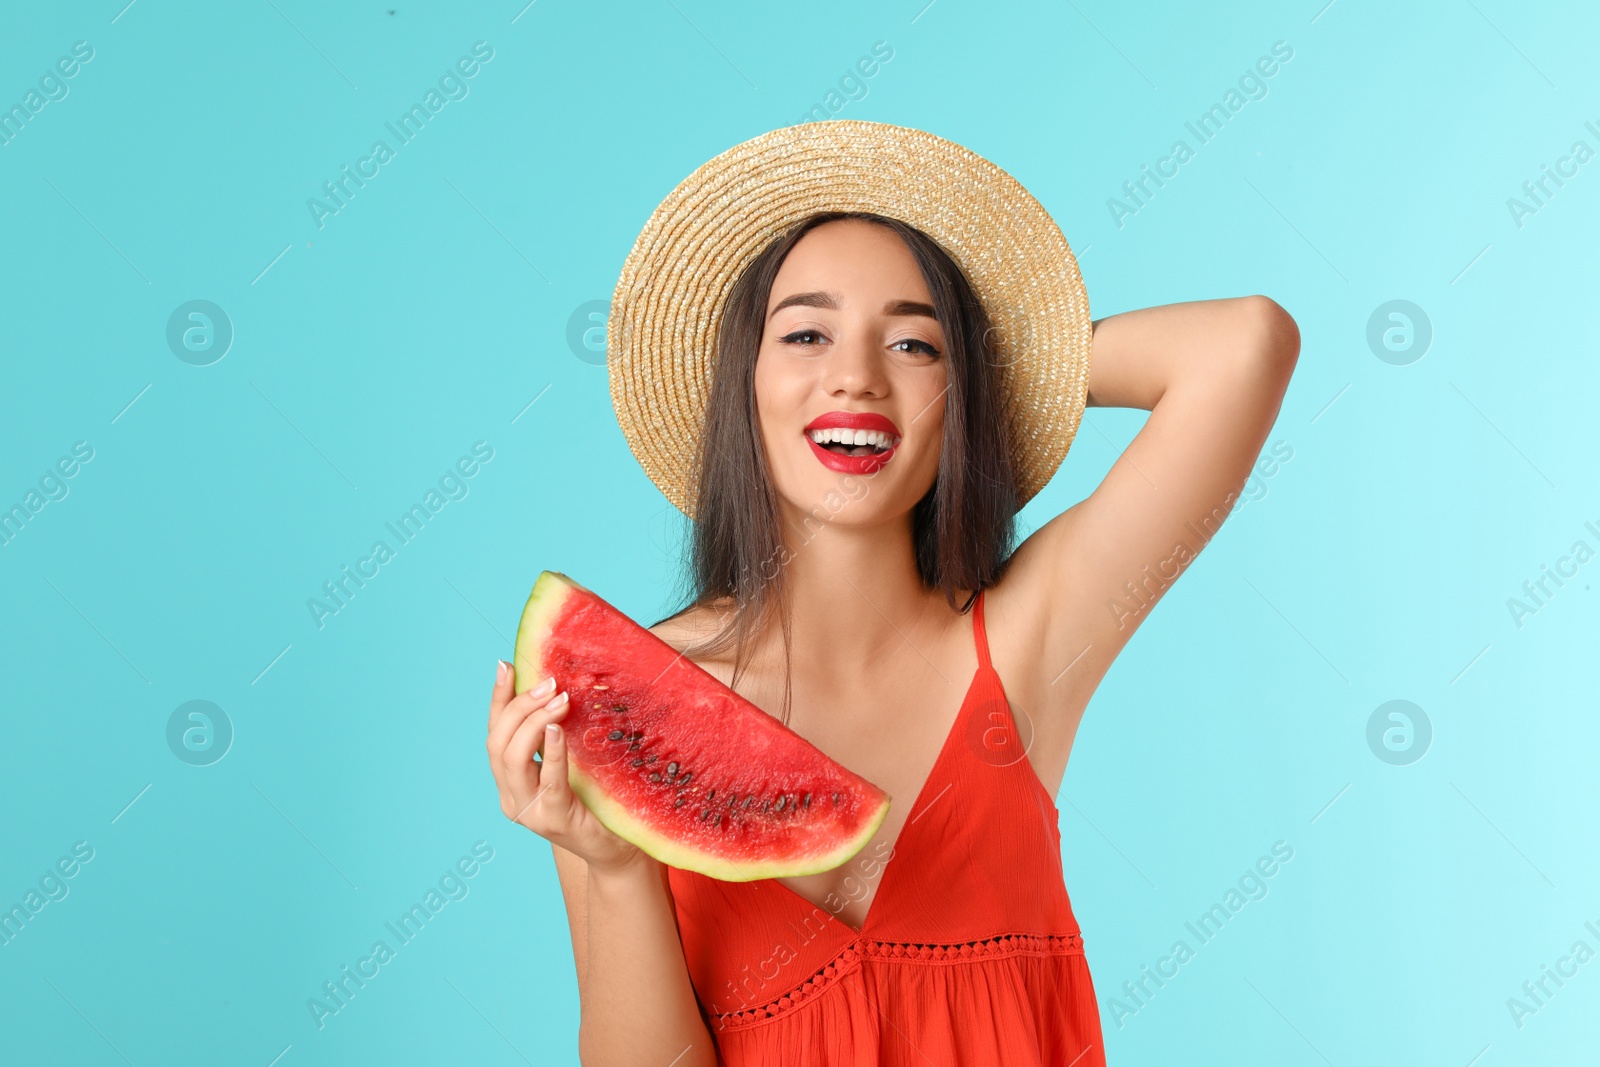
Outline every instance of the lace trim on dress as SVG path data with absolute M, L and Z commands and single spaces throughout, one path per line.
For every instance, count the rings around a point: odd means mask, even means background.
M 767 1003 L 750 1008 L 711 1014 L 712 1028 L 718 1032 L 751 1026 L 775 1017 L 808 1002 L 831 988 L 838 979 L 858 968 L 863 959 L 941 963 L 988 959 L 1022 955 L 1055 956 L 1083 954 L 1083 947 L 1080 933 L 1062 935 L 1008 934 L 964 943 L 932 944 L 858 939 L 827 964 L 791 991 Z
M 1080 933 L 1063 935 L 1008 934 L 970 942 L 951 944 L 931 944 L 873 941 L 863 942 L 858 946 L 863 956 L 869 958 L 907 958 L 922 961 L 944 961 L 1024 954 L 1053 955 L 1081 953 L 1083 949 Z

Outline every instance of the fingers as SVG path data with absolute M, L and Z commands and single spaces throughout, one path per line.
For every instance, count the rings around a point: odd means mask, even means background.
M 546 725 L 565 716 L 570 707 L 566 694 L 562 693 L 525 717 L 505 745 L 501 758 L 501 768 L 507 786 L 520 797 L 519 806 L 540 787 L 541 775 L 539 765 L 533 762 L 533 754 L 543 744 Z
M 564 728 L 558 722 L 550 722 L 544 729 L 543 763 L 540 774 L 541 789 L 545 794 L 544 801 L 552 811 L 568 811 L 571 799 L 568 775 L 566 737 Z
M 516 672 L 512 664 L 498 660 L 491 696 L 486 746 L 505 815 L 543 833 L 551 817 L 547 814 L 571 811 L 572 796 L 568 780 L 567 750 L 564 731 L 557 723 L 570 711 L 570 698 L 566 692 L 556 693 L 556 679 L 548 678 L 523 694 L 515 694 Z M 534 761 L 534 753 L 542 749 L 543 764 Z
M 539 764 L 538 787 L 525 794 L 525 800 L 519 801 L 514 819 L 544 832 L 554 828 L 547 824 L 549 817 L 540 813 L 560 813 L 571 810 L 571 785 L 566 782 L 566 732 L 559 723 L 551 721 L 538 730 L 544 749 L 544 763 Z
M 523 694 L 509 697 L 503 704 L 491 723 L 488 740 L 488 746 L 492 756 L 503 748 L 510 738 L 522 724 L 529 714 L 546 706 L 554 693 L 556 684 L 553 678 L 548 679 Z M 513 673 L 508 667 L 507 674 Z
M 504 660 L 497 660 L 497 670 L 494 684 L 492 688 L 489 710 L 489 725 L 491 729 L 511 695 L 514 671 Z
M 508 774 L 504 771 L 505 747 L 517 729 L 533 711 L 545 706 L 555 687 L 554 679 L 548 679 L 532 690 L 519 696 L 514 695 L 515 667 L 503 661 L 497 661 L 496 677 L 491 695 L 489 724 L 486 745 L 489 761 L 504 812 L 509 815 L 517 808 Z
M 532 710 L 521 720 L 505 744 L 502 755 L 502 766 L 507 772 L 518 773 L 526 771 L 531 765 L 533 754 L 543 744 L 543 729 L 546 724 L 565 716 L 570 707 L 568 695 L 563 692 Z
M 491 692 L 489 723 L 491 727 L 507 704 L 516 697 L 517 672 L 514 664 L 501 660 L 497 660 L 497 670 Z M 547 678 L 540 684 L 546 693 L 553 692 L 553 680 Z

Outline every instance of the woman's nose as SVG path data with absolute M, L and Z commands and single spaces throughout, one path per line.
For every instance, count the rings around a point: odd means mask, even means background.
M 835 344 L 828 357 L 824 385 L 828 394 L 845 395 L 882 396 L 887 386 L 883 362 L 874 348 L 865 341 L 846 340 Z

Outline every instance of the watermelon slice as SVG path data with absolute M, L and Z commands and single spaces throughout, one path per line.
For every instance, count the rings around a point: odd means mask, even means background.
M 564 723 L 570 786 L 606 827 L 659 861 L 729 882 L 813 874 L 840 866 L 864 847 L 889 811 L 889 795 L 832 759 L 591 591 L 562 574 L 546 571 L 538 577 L 523 612 L 515 644 L 515 691 L 520 694 L 552 676 L 571 701 Z

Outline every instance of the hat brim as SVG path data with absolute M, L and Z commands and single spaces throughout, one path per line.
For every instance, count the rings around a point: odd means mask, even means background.
M 1003 169 L 956 143 L 917 129 L 860 120 L 829 120 L 776 129 L 735 146 L 698 167 L 657 206 L 624 262 L 610 305 L 607 327 L 607 364 L 612 402 L 629 445 L 645 472 L 673 505 L 693 519 L 697 488 L 697 456 L 716 359 L 717 333 L 726 301 L 741 272 L 768 245 L 801 219 L 822 211 L 867 211 L 907 222 L 938 242 L 962 268 L 991 319 L 993 358 L 999 365 L 1020 508 L 1048 483 L 1071 447 L 1086 403 L 1092 326 L 1085 286 L 1069 243 L 1043 206 Z

